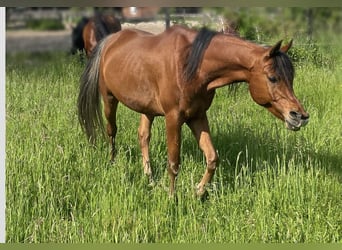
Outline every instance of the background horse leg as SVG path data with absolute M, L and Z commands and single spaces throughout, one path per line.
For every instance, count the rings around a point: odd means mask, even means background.
M 150 165 L 149 150 L 149 144 L 151 136 L 151 128 L 154 118 L 154 116 L 150 116 L 143 114 L 141 116 L 140 123 L 138 131 L 139 142 L 140 144 L 142 155 L 143 164 L 144 170 L 144 174 L 147 175 L 147 176 L 149 180 L 149 184 L 153 184 L 152 170 Z
M 206 114 L 203 118 L 189 121 L 187 124 L 190 128 L 195 136 L 200 148 L 203 152 L 206 158 L 207 166 L 206 170 L 200 182 L 197 186 L 196 192 L 198 196 L 202 197 L 206 194 L 205 185 L 210 182 L 215 172 L 217 163 L 218 161 L 218 157 L 214 147 L 211 140 L 209 127 L 208 122 Z
M 107 95 L 103 95 L 104 106 L 104 110 L 105 116 L 108 122 L 107 127 L 107 133 L 109 137 L 111 145 L 111 151 L 110 153 L 111 161 L 114 161 L 115 155 L 115 137 L 117 132 L 116 119 L 116 114 L 118 103 L 118 101 L 112 94 L 108 93 Z
M 168 154 L 168 171 L 170 178 L 170 196 L 173 196 L 175 192 L 175 180 L 178 174 L 179 167 L 180 161 L 180 156 L 181 134 L 181 123 L 180 123 L 178 115 L 172 114 L 170 114 L 165 117 L 166 121 L 167 148 Z

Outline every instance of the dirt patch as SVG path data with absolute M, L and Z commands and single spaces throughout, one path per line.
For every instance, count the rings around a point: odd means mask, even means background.
M 132 28 L 134 28 L 142 30 L 156 34 L 163 32 L 165 29 L 165 22 L 163 21 L 158 21 L 156 22 L 142 22 L 134 24 L 130 23 L 125 23 L 122 25 L 123 29 Z
M 21 30 L 16 31 L 6 31 L 6 52 L 12 53 L 26 51 L 26 52 L 45 51 L 53 51 L 51 50 L 65 51 L 70 50 L 71 46 L 71 31 L 66 30 L 60 31 L 39 31 Z
M 69 51 L 71 47 L 71 30 L 53 31 L 42 31 L 20 30 L 14 30 L 12 31 L 6 31 L 6 52 L 12 53 L 25 51 L 29 52 L 46 51 Z M 130 23 L 126 23 L 122 24 L 123 29 L 131 28 L 135 28 L 150 32 L 156 34 L 162 32 L 165 28 L 165 23 L 161 21 L 155 22 L 143 22 L 134 24 Z

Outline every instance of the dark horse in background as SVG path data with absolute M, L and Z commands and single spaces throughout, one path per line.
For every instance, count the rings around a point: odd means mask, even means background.
M 82 19 L 77 23 L 76 27 L 73 28 L 72 33 L 72 45 L 71 52 L 72 54 L 76 54 L 79 50 L 81 53 L 84 49 L 83 32 L 84 26 L 88 23 L 89 19 L 88 17 L 82 17 Z
M 78 51 L 83 51 L 84 49 L 88 58 L 98 42 L 108 35 L 117 32 L 121 30 L 121 24 L 119 20 L 114 15 L 106 14 L 107 15 L 98 13 L 93 17 L 89 18 L 83 17 L 77 25 L 72 32 L 72 46 L 71 53 L 74 54 Z
M 213 177 L 218 161 L 218 156 L 212 143 L 206 111 L 209 109 L 215 94 L 215 89 L 230 84 L 243 81 L 248 83 L 251 96 L 256 103 L 264 107 L 277 117 L 284 121 L 287 128 L 296 131 L 308 123 L 309 116 L 295 96 L 293 87 L 294 67 L 286 52 L 291 48 L 292 41 L 283 47 L 281 41 L 270 47 L 261 46 L 232 35 L 213 32 L 205 28 L 197 31 L 174 25 L 161 34 L 155 35 L 140 30 L 124 30 L 106 37 L 96 48 L 82 75 L 78 100 L 79 122 L 91 140 L 95 139 L 97 126 L 103 127 L 101 101 L 101 95 L 104 103 L 104 113 L 107 120 L 107 133 L 110 139 L 112 160 L 115 155 L 115 137 L 117 132 L 116 119 L 116 112 L 119 101 L 131 109 L 142 114 L 138 134 L 142 155 L 144 171 L 151 181 L 153 180 L 149 154 L 149 145 L 153 120 L 157 116 L 165 116 L 168 159 L 168 171 L 170 178 L 170 194 L 175 193 L 175 179 L 179 172 L 180 161 L 181 127 L 184 123 L 189 126 L 206 158 L 207 167 L 203 176 L 197 187 L 197 193 L 200 197 L 206 193 L 205 186 Z

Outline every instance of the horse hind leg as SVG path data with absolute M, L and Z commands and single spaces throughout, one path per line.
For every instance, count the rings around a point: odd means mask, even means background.
M 141 117 L 138 132 L 139 141 L 142 155 L 142 159 L 143 163 L 144 173 L 148 178 L 149 184 L 152 185 L 154 184 L 152 173 L 152 169 L 150 163 L 149 150 L 149 146 L 151 135 L 151 129 L 154 118 L 153 116 L 150 116 L 142 114 Z
M 112 94 L 108 93 L 107 95 L 103 96 L 104 106 L 104 110 L 105 116 L 107 120 L 107 132 L 111 146 L 110 157 L 112 162 L 113 160 L 114 162 L 116 152 L 115 149 L 115 139 L 117 131 L 116 118 L 116 114 L 118 103 L 118 101 Z

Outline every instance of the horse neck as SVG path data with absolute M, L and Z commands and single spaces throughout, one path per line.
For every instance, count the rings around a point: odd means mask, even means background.
M 248 81 L 250 71 L 253 66 L 255 59 L 255 50 L 257 45 L 240 39 L 235 37 L 231 37 L 226 35 L 216 35 L 211 42 L 207 49 L 201 68 L 201 75 L 205 76 L 208 80 L 207 85 L 208 83 L 207 89 L 213 89 L 227 85 L 235 82 Z

